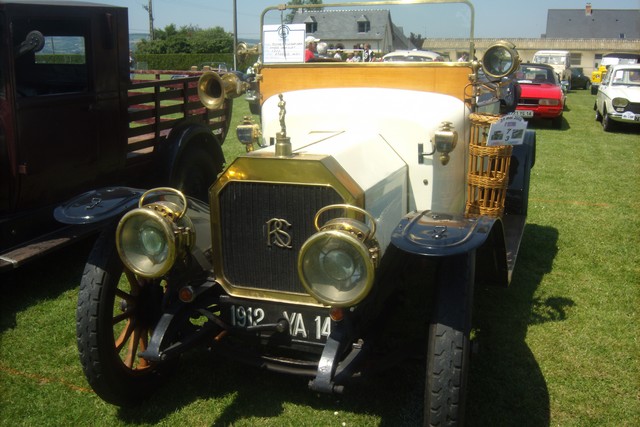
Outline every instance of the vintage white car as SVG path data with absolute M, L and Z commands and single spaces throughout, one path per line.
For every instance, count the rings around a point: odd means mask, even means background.
M 600 86 L 599 86 L 594 107 L 596 120 L 602 122 L 603 128 L 607 132 L 615 130 L 618 123 L 628 123 L 640 125 L 640 64 L 630 64 L 628 65 L 615 65 L 610 68 Z
M 191 200 L 172 188 L 159 188 L 131 194 L 138 202 L 135 209 L 126 201 L 97 201 L 91 194 L 68 203 L 86 222 L 113 219 L 113 225 L 98 238 L 81 282 L 77 312 L 77 335 L 80 358 L 87 380 L 102 399 L 117 405 L 130 405 L 150 396 L 182 355 L 197 344 L 231 357 L 227 363 L 247 362 L 268 370 L 308 377 L 299 387 L 325 393 L 341 393 L 355 376 L 375 378 L 372 355 L 390 351 L 388 360 L 406 360 L 406 347 L 391 344 L 398 337 L 424 350 L 424 425 L 464 425 L 465 399 L 470 362 L 473 295 L 476 283 L 506 287 L 511 279 L 526 221 L 530 172 L 535 160 L 535 132 L 526 129 L 526 121 L 514 115 L 504 117 L 482 113 L 490 97 L 480 97 L 487 90 L 499 93 L 502 85 L 508 85 L 521 60 L 512 44 L 502 40 L 478 55 L 482 59 L 464 62 L 304 62 L 303 42 L 309 30 L 323 31 L 321 26 L 292 25 L 284 19 L 290 13 L 311 15 L 319 23 L 330 8 L 344 10 L 348 3 L 335 4 L 273 5 L 261 14 L 261 45 L 242 51 L 257 53 L 254 111 L 260 111 L 260 123 L 243 122 L 236 131 L 248 152 L 232 161 L 209 190 L 208 201 Z M 473 6 L 468 1 L 416 0 L 408 1 L 358 2 L 352 24 L 357 37 L 358 18 L 387 7 L 397 16 L 420 16 L 419 21 L 465 18 L 461 37 L 471 39 L 465 51 L 473 52 Z M 239 81 L 209 72 L 200 79 L 199 90 L 204 105 L 215 104 L 222 94 L 238 91 Z M 397 38 L 380 31 L 379 47 L 392 52 Z M 107 213 L 93 208 L 97 205 L 114 206 Z M 505 104 L 515 110 L 514 99 Z
M 445 59 L 442 55 L 436 52 L 419 50 L 414 49 L 412 50 L 398 50 L 385 54 L 382 59 L 386 62 L 423 62 L 444 61 Z

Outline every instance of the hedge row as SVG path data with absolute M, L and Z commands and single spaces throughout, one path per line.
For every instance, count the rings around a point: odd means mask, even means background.
M 85 63 L 85 56 L 78 54 L 36 54 L 36 62 L 43 64 L 81 64 Z
M 135 54 L 134 59 L 136 64 L 135 69 L 162 70 L 188 70 L 193 66 L 198 66 L 201 64 L 209 62 L 222 62 L 226 63 L 229 69 L 233 69 L 233 54 L 229 53 L 223 54 L 212 54 Z M 243 71 L 256 60 L 252 59 L 243 61 L 239 59 L 238 64 L 238 70 Z

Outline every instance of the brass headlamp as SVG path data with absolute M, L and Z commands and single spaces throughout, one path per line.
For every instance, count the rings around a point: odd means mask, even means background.
M 244 116 L 242 123 L 236 127 L 236 134 L 238 139 L 241 143 L 245 145 L 246 152 L 250 152 L 254 150 L 254 143 L 258 143 L 260 146 L 260 140 L 262 133 L 259 124 L 255 124 L 251 116 Z
M 521 60 L 513 43 L 506 41 L 499 41 L 487 49 L 483 56 L 481 65 L 483 70 L 486 75 L 493 79 L 500 79 L 511 74 L 519 67 Z
M 341 204 L 325 206 L 317 212 L 314 219 L 314 225 L 318 231 L 303 244 L 298 259 L 298 273 L 303 285 L 308 292 L 321 303 L 334 307 L 347 307 L 355 305 L 364 299 L 369 293 L 374 282 L 375 270 L 378 264 L 380 247 L 375 237 L 375 219 L 367 212 L 355 206 Z M 336 209 L 343 209 L 361 214 L 370 219 L 370 227 L 364 222 L 352 218 L 342 217 L 330 220 L 320 227 L 318 221 L 322 213 Z
M 195 242 L 195 235 L 192 221 L 185 215 L 187 208 L 187 200 L 183 193 L 171 188 L 156 188 L 147 191 L 140 197 L 139 207 L 129 212 L 120 220 L 116 232 L 116 244 L 119 255 L 125 266 L 139 276 L 147 278 L 157 278 L 166 274 L 172 267 L 176 260 L 184 256 L 193 246 Z M 145 200 L 155 194 L 156 200 L 149 203 Z

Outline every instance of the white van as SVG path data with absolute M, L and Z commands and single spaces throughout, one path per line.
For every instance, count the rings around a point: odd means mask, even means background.
M 570 72 L 565 71 L 569 69 L 571 64 L 569 51 L 559 50 L 541 50 L 534 54 L 532 62 L 535 63 L 547 64 L 551 65 L 561 78 L 561 80 L 570 80 Z

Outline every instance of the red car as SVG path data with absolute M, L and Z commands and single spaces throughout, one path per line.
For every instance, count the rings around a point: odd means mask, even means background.
M 562 117 L 565 104 L 565 95 L 563 91 L 558 76 L 550 65 L 540 64 L 526 63 L 521 65 L 517 72 L 516 76 L 521 88 L 521 94 L 516 109 L 515 114 L 519 115 L 526 118 L 545 119 L 551 119 L 553 128 L 561 128 L 562 124 Z

